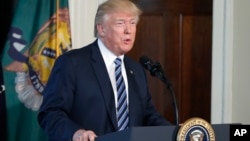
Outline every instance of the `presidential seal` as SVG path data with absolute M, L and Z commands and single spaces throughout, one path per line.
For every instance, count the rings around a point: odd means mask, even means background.
M 205 120 L 201 118 L 195 117 L 190 119 L 189 119 L 183 123 L 178 132 L 177 137 L 177 141 L 215 141 L 215 135 L 214 130 L 210 124 Z

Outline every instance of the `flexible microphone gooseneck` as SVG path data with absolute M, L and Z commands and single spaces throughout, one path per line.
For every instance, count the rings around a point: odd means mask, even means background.
M 159 62 L 154 62 L 149 58 L 145 56 L 141 56 L 143 57 L 140 57 L 140 62 L 144 68 L 148 70 L 152 76 L 154 76 L 160 79 L 167 87 L 170 93 L 173 100 L 173 104 L 175 115 L 175 123 L 178 127 L 179 123 L 179 118 L 177 102 L 175 96 L 172 86 L 172 85 L 165 75 L 163 70 Z

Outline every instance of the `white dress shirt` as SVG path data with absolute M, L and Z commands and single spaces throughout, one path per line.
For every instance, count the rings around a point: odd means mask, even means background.
M 128 101 L 128 84 L 126 71 L 125 66 L 123 61 L 124 55 L 118 56 L 117 56 L 108 49 L 99 38 L 97 42 L 99 47 L 99 48 L 105 63 L 107 71 L 108 71 L 109 76 L 113 89 L 115 101 L 116 106 L 117 108 L 117 92 L 115 76 L 115 64 L 114 62 L 117 57 L 121 58 L 122 62 L 122 72 L 123 78 L 125 82 L 126 91 L 127 97 L 127 103 Z

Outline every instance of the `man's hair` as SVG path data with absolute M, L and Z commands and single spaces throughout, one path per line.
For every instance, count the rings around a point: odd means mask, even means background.
M 139 21 L 139 16 L 140 16 L 142 12 L 140 8 L 134 3 L 129 0 L 107 0 L 107 1 L 98 6 L 97 12 L 95 18 L 95 24 L 94 33 L 96 38 L 98 36 L 97 29 L 97 25 L 102 23 L 108 18 L 108 14 L 116 12 L 123 12 L 131 14 L 136 16 L 137 17 L 137 21 Z

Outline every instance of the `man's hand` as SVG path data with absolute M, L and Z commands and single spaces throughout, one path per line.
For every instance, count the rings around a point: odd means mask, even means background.
M 95 141 L 96 136 L 97 137 L 95 133 L 94 132 L 90 130 L 86 130 L 80 129 L 81 130 L 77 130 L 74 134 L 73 137 L 73 141 Z

